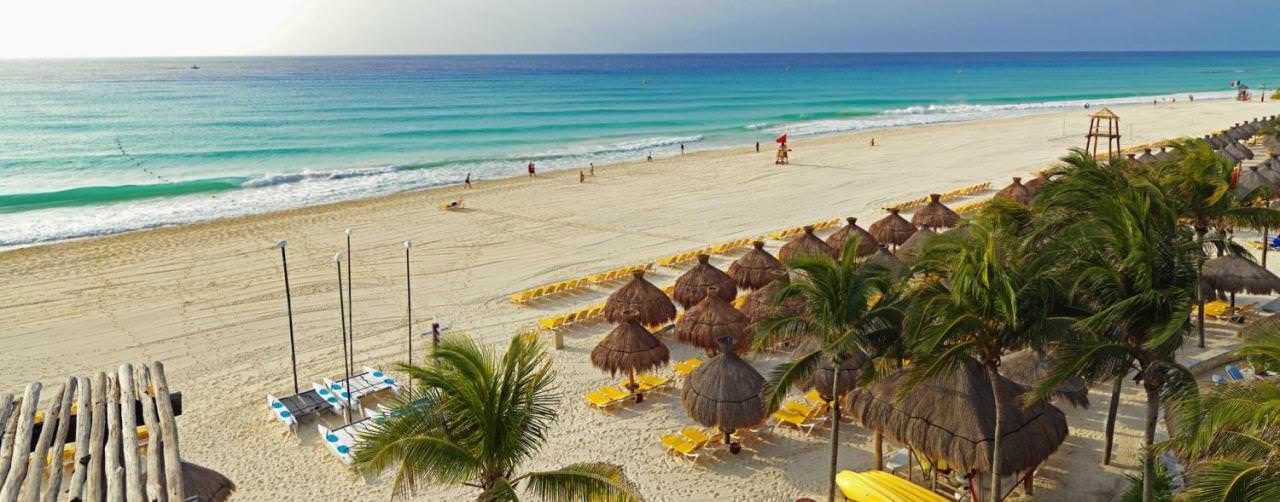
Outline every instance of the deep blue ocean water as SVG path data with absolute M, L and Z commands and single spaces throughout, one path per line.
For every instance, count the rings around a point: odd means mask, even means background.
M 1206 53 L 1086 53 L 444 56 L 45 60 L 0 60 L 0 246 L 24 245 L 301 206 L 460 182 L 468 171 L 476 180 L 520 174 L 529 160 L 548 170 L 675 153 L 681 144 L 692 150 L 768 141 L 784 132 L 798 136 L 973 119 L 1099 104 L 1149 101 L 1155 96 L 1213 98 L 1231 95 L 1230 81 L 1280 84 L 1280 52 Z

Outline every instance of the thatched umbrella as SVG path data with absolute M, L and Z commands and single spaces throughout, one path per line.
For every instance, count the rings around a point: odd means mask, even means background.
M 181 462 L 181 473 L 186 500 L 195 500 L 209 502 L 222 502 L 229 499 L 232 494 L 236 489 L 236 485 L 224 475 L 210 469 L 194 464 L 186 462 Z
M 897 257 L 893 254 L 889 252 L 890 251 L 882 244 L 876 253 L 867 258 L 866 263 L 873 264 L 883 267 L 888 270 L 895 277 L 903 273 L 907 266 Z
M 1052 371 L 1057 362 L 1051 355 L 1030 349 L 1025 349 L 1002 357 L 1000 368 L 1003 376 L 1018 384 L 1031 388 L 1038 386 Z M 1065 400 L 1074 407 L 1087 409 L 1089 407 L 1088 388 L 1083 379 L 1079 377 L 1072 377 L 1056 385 L 1049 396 L 1051 400 Z
M 998 191 L 995 197 L 1004 197 L 1024 205 L 1030 205 L 1032 201 L 1032 193 L 1021 183 L 1022 177 L 1013 177 L 1011 184 Z
M 1154 162 L 1158 159 L 1153 154 L 1151 148 L 1145 148 L 1142 154 L 1136 158 L 1137 162 L 1144 164 L 1149 164 Z
M 748 350 L 753 339 L 753 332 L 749 327 L 750 321 L 746 315 L 736 309 L 719 295 L 714 285 L 707 288 L 704 300 L 686 311 L 676 322 L 675 335 L 678 340 L 704 349 L 709 356 L 713 356 L 719 348 L 718 340 L 727 337 L 736 341 L 732 349 L 738 352 Z
M 1236 181 L 1234 189 L 1237 195 L 1243 196 L 1263 186 L 1271 186 L 1270 182 L 1258 171 L 1258 166 L 1250 166 L 1241 171 Z
M 1247 342 L 1255 339 L 1260 336 L 1266 335 L 1280 330 L 1280 314 L 1276 314 L 1259 319 L 1249 323 L 1240 332 L 1242 340 Z
M 888 208 L 889 214 L 869 226 L 869 233 L 881 244 L 901 245 L 917 230 L 914 226 L 899 214 L 899 209 L 895 208 Z
M 1161 146 L 1160 151 L 1155 154 L 1156 159 L 1159 161 L 1167 161 L 1175 159 L 1177 155 L 1174 151 L 1169 149 L 1165 146 Z
M 1280 290 L 1280 277 L 1250 260 L 1243 257 L 1230 254 L 1208 260 L 1204 263 L 1201 274 L 1203 285 L 1216 290 L 1225 291 L 1231 293 L 1231 307 L 1234 307 L 1235 293 L 1242 292 L 1247 292 L 1255 294 L 1269 294 Z
M 1251 169 L 1256 169 L 1256 172 L 1265 180 L 1268 187 L 1270 187 L 1273 195 L 1277 192 L 1277 188 L 1280 188 L 1280 173 L 1270 161 L 1265 161 L 1255 166 L 1251 166 Z
M 779 259 L 784 263 L 788 263 L 793 259 L 800 256 L 833 256 L 837 255 L 834 249 L 814 234 L 814 227 L 805 225 L 803 233 L 797 236 L 782 246 L 779 252 Z
M 624 320 L 624 312 L 635 309 L 639 314 L 639 321 L 645 325 L 659 325 L 675 319 L 676 309 L 672 302 L 663 291 L 644 279 L 644 270 L 633 272 L 633 279 L 621 288 L 610 295 L 607 299 L 604 311 L 606 321 L 616 323 Z
M 855 389 L 849 395 L 849 415 L 866 428 L 881 432 L 891 439 L 908 445 L 930 459 L 941 459 L 962 472 L 989 472 L 991 467 L 993 435 L 995 423 L 995 401 L 990 382 L 982 365 L 971 359 L 966 359 L 953 370 L 918 385 L 910 393 L 900 393 L 908 378 L 904 369 L 866 387 Z M 997 383 L 1002 404 L 1001 477 L 1037 467 L 1062 444 L 1068 432 L 1066 418 L 1062 411 L 1042 400 L 1026 407 L 1021 399 L 1026 388 L 1001 377 Z
M 1022 185 L 1033 195 L 1041 188 L 1046 180 L 1043 176 L 1037 176 Z
M 770 410 L 766 409 L 763 394 L 765 380 L 762 375 L 732 351 L 734 340 L 727 337 L 718 341 L 722 348 L 719 354 L 700 366 L 686 379 L 682 393 L 682 404 L 687 414 L 696 422 L 704 426 L 718 428 L 724 435 L 724 442 L 730 445 L 730 452 L 737 454 L 740 450 L 740 445 L 730 440 L 735 429 L 753 427 L 763 422 Z
M 927 228 L 922 228 L 913 235 L 897 249 L 895 255 L 905 262 L 913 262 L 926 242 L 931 238 L 938 234 Z
M 1212 149 L 1219 149 L 1225 146 L 1229 140 L 1225 137 L 1221 135 L 1205 135 L 1204 140 L 1209 144 Z
M 669 352 L 667 347 L 639 323 L 639 312 L 630 310 L 623 313 L 624 321 L 616 326 L 591 352 L 590 357 L 593 366 L 609 373 L 611 377 L 618 373 L 628 374 L 629 378 L 628 388 L 634 393 L 638 387 L 635 381 L 635 373 L 645 372 L 669 363 Z M 636 403 L 643 400 L 642 394 L 636 393 Z
M 930 194 L 930 202 L 924 207 L 914 213 L 911 220 L 912 224 L 920 228 L 931 228 L 933 229 L 953 227 L 959 224 L 961 217 L 952 210 L 940 202 L 941 194 Z
M 859 239 L 858 242 L 856 252 L 858 256 L 866 256 L 875 252 L 879 245 L 878 241 L 869 232 L 857 225 L 857 218 L 849 216 L 846 220 L 848 224 L 837 231 L 828 237 L 825 242 L 837 253 L 841 253 L 847 241 L 855 236 Z
M 773 271 L 786 270 L 782 263 L 765 250 L 763 241 L 755 241 L 753 244 L 754 248 L 733 262 L 727 269 L 727 273 L 739 287 L 749 289 L 759 289 L 774 279 Z
M 746 315 L 749 321 L 753 325 L 764 320 L 782 315 L 793 316 L 802 316 L 807 313 L 803 300 L 797 297 L 788 298 L 779 305 L 773 305 L 780 291 L 790 283 L 789 274 L 784 270 L 772 272 L 773 278 L 767 285 L 748 294 L 740 309 L 742 313 Z
M 1263 140 L 1263 144 L 1267 150 L 1269 154 L 1280 154 L 1280 139 L 1274 136 L 1268 135 Z
M 1232 142 L 1225 147 L 1223 151 L 1240 161 L 1249 160 L 1253 158 L 1252 150 L 1237 142 Z
M 704 298 L 709 287 L 715 286 L 720 297 L 727 302 L 733 301 L 737 293 L 736 285 L 731 277 L 709 263 L 709 255 L 702 254 L 698 256 L 698 264 L 678 278 L 675 284 L 673 298 L 686 310 L 690 309 Z
M 834 371 L 830 356 L 824 353 L 818 366 L 809 377 L 797 383 L 801 390 L 806 391 L 812 389 L 816 390 L 823 400 L 829 403 L 845 395 L 857 387 L 860 379 L 860 370 L 867 361 L 866 355 L 860 351 L 855 351 L 842 362 L 838 371 Z M 833 378 L 839 378 L 838 383 L 833 382 Z M 833 383 L 837 384 L 833 395 Z

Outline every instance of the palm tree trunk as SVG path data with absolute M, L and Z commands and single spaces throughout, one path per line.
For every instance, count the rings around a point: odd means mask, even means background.
M 875 462 L 874 466 L 875 470 L 884 470 L 883 461 L 883 436 L 880 430 L 875 430 L 873 434 L 874 450 Z
M 832 424 L 829 471 L 829 485 L 828 502 L 836 502 L 836 485 L 835 481 L 837 468 L 839 437 L 840 421 L 840 396 L 837 391 L 839 386 L 839 377 L 838 370 L 841 366 L 838 361 L 833 364 L 832 387 L 832 395 L 831 410 L 833 422 Z
M 1001 492 L 1000 461 L 1000 450 L 1003 420 L 1002 404 L 998 387 L 999 372 L 996 366 L 991 363 L 986 363 L 986 371 L 993 394 L 993 399 L 995 406 L 995 424 L 993 434 L 991 471 L 992 480 L 991 485 L 991 501 L 999 501 Z
M 1153 447 L 1160 405 L 1159 389 L 1154 385 L 1144 378 L 1144 385 L 1147 395 L 1147 413 L 1144 437 L 1143 468 L 1143 502 L 1153 502 L 1154 498 L 1155 470 L 1155 456 Z
M 1200 283 L 1202 274 L 1203 262 L 1202 256 L 1197 256 L 1196 281 L 1195 285 L 1198 308 L 1197 320 L 1198 342 L 1198 348 L 1205 348 L 1205 316 L 1204 312 L 1205 304 L 1205 298 Z M 1199 245 L 1199 253 L 1203 254 L 1204 235 L 1207 230 L 1202 224 L 1198 223 L 1195 229 L 1197 242 Z
M 1112 455 L 1114 440 L 1114 432 L 1117 415 L 1120 396 L 1125 375 L 1120 375 L 1115 378 L 1113 386 L 1105 428 L 1104 459 L 1103 461 L 1104 465 L 1109 465 Z

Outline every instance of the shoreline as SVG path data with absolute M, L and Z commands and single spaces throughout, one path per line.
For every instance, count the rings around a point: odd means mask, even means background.
M 478 183 L 474 189 L 448 187 L 18 249 L 0 254 L 0 279 L 8 283 L 0 312 L 4 393 L 29 380 L 56 381 L 68 374 L 89 374 L 127 362 L 163 360 L 173 389 L 184 391 L 183 448 L 186 459 L 225 474 L 239 485 L 242 499 L 311 497 L 359 500 L 386 498 L 389 480 L 360 478 L 332 457 L 309 425 L 296 437 L 285 435 L 264 407 L 264 394 L 287 388 L 291 379 L 278 239 L 287 239 L 301 384 L 341 373 L 343 364 L 331 254 L 344 246 L 344 228 L 353 228 L 355 362 L 390 370 L 405 359 L 405 334 L 424 332 L 434 314 L 453 332 L 466 332 L 483 344 L 497 344 L 541 318 L 599 302 L 622 283 L 598 285 L 516 306 L 507 301 L 508 293 L 716 243 L 835 217 L 857 216 L 864 228 L 889 204 L 989 180 L 997 190 L 1012 176 L 1027 176 L 1081 143 L 1091 109 L 797 139 L 789 166 L 773 166 L 773 152 L 742 147 L 598 167 L 597 176 L 581 186 L 571 170 Z M 657 435 L 689 425 L 676 392 L 646 400 L 644 404 L 608 415 L 586 408 L 580 395 L 611 380 L 591 366 L 586 354 L 610 326 L 598 322 L 565 332 L 566 348 L 552 352 L 562 398 L 544 450 L 526 466 L 530 470 L 588 461 L 617 460 L 651 500 L 772 500 L 824 493 L 823 473 L 807 467 L 824 464 L 830 445 L 821 434 L 773 433 L 743 456 L 690 466 L 663 453 Z M 1037 500 L 1103 499 L 1124 484 L 1141 444 L 1140 390 L 1126 389 L 1119 422 L 1115 467 L 1096 468 L 1101 407 L 1067 411 L 1072 435 L 1037 478 Z M 1280 114 L 1280 104 L 1213 102 L 1117 107 L 1129 146 L 1201 133 L 1262 115 Z M 840 467 L 860 470 L 870 465 L 870 433 L 846 425 Z M 405 322 L 404 239 L 413 239 L 413 327 Z M 420 500 L 475 496 L 461 486 L 423 490 Z M 688 267 L 656 267 L 647 277 L 660 286 L 670 283 Z M 467 211 L 443 212 L 437 204 L 464 193 Z M 672 361 L 700 354 L 688 345 L 671 343 Z M 763 372 L 782 358 L 769 354 L 751 360 Z M 720 268 L 739 255 L 713 257 Z M 417 337 L 414 359 L 429 342 Z M 1105 403 L 1107 389 L 1094 389 L 1093 396 Z M 866 138 L 874 133 L 879 147 L 868 148 Z

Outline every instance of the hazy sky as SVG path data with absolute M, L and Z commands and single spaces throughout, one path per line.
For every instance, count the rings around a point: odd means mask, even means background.
M 970 50 L 974 51 L 1279 49 L 1280 0 L 566 0 L 26 0 L 0 1 L 0 57 L 194 56 L 199 55 L 320 54 L 447 54 L 451 53 L 869 51 Z

